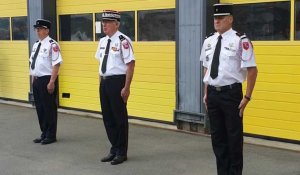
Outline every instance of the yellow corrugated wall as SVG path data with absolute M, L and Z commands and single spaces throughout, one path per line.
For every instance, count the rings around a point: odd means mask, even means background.
M 248 133 L 268 136 L 296 140 L 300 140 L 300 58 L 300 41 L 294 41 L 292 40 L 283 42 L 277 41 L 261 41 L 253 42 L 259 71 L 257 82 L 253 96 L 253 100 L 249 104 L 246 110 L 244 121 L 245 132 Z M 293 26 L 294 22 L 294 10 L 293 6 L 294 2 L 293 0 L 291 2 L 291 23 L 291 38 L 293 38 L 294 28 Z M 243 3 L 266 2 L 274 2 L 272 1 L 263 1 L 223 0 L 220 2 Z
M 129 115 L 144 118 L 165 121 L 173 121 L 173 111 L 175 107 L 175 42 L 133 42 L 136 59 L 136 67 L 131 89 L 131 94 L 128 105 Z M 59 41 L 61 48 L 64 62 L 61 68 L 59 81 L 60 85 L 59 92 L 60 90 L 60 106 L 74 108 L 96 111 L 100 111 L 99 92 L 98 63 L 94 57 L 98 42 L 73 42 Z M 99 13 L 106 9 L 112 9 L 120 11 L 132 11 L 154 9 L 158 9 L 175 8 L 175 0 L 166 0 L 162 1 L 158 0 L 130 0 L 121 0 L 117 1 L 113 0 L 107 0 L 103 1 L 95 0 L 75 0 L 71 1 L 67 0 L 57 0 L 57 14 L 59 20 L 59 15 L 66 14 L 95 13 Z M 70 98 L 62 98 L 62 93 L 70 93 Z
M 257 3 L 272 2 L 286 1 L 288 0 L 220 0 L 220 3 L 231 3 L 236 4 L 251 3 Z
M 29 80 L 28 53 L 29 55 L 28 48 L 28 41 L 14 41 L 10 40 L 6 41 L 0 40 L 0 98 L 6 98 L 20 100 L 28 100 L 28 94 L 30 86 L 29 84 Z M 8 17 L 23 16 L 27 16 L 27 0 L 10 0 L 8 1 L 0 1 L 0 17 Z

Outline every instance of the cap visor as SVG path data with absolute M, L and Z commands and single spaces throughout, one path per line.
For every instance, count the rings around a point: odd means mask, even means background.
M 46 28 L 47 30 L 48 27 L 41 25 L 34 25 L 34 28 Z
M 218 14 L 214 14 L 214 16 L 230 16 L 232 14 L 228 13 L 222 13 Z
M 105 21 L 117 21 L 117 19 L 107 18 L 103 18 L 100 20 Z

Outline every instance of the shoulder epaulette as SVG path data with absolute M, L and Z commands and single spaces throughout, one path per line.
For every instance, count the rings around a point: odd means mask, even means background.
M 206 39 L 214 35 L 216 33 L 213 32 L 211 33 L 204 38 Z
M 51 43 L 55 42 L 51 39 L 51 40 L 48 41 Z
M 126 39 L 125 38 L 123 35 L 119 35 L 119 39 L 122 41 Z
M 35 42 L 38 43 L 40 41 L 38 40 Z
M 237 32 L 236 35 L 240 37 L 242 39 L 248 38 L 247 37 L 245 33 L 243 34 Z
M 240 37 L 243 35 L 243 34 L 236 32 L 236 35 Z

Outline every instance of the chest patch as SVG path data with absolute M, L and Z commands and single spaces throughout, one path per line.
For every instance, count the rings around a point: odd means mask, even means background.
M 112 49 L 115 53 L 116 52 L 120 50 L 116 47 L 112 47 Z

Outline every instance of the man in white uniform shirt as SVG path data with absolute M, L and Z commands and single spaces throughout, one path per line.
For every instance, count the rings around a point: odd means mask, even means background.
M 62 62 L 62 58 L 60 53 L 60 49 L 58 43 L 49 37 L 49 30 L 51 26 L 51 22 L 43 19 L 39 19 L 34 26 L 38 36 L 39 40 L 33 45 L 31 54 L 30 59 L 30 74 L 32 77 L 32 81 L 34 100 L 38 117 L 40 128 L 42 133 L 40 137 L 32 141 L 35 143 L 50 144 L 56 142 L 57 122 L 57 93 L 58 89 L 57 84 L 57 78 L 60 66 Z
M 130 92 L 130 86 L 134 71 L 135 61 L 131 40 L 125 35 L 118 30 L 120 23 L 120 13 L 112 10 L 105 10 L 102 15 L 102 20 L 103 30 L 106 35 L 107 36 L 100 39 L 95 57 L 99 60 L 100 64 L 99 68 L 100 80 L 100 99 L 103 118 L 104 123 L 108 138 L 112 146 L 108 155 L 101 159 L 102 162 L 111 162 L 112 165 L 116 165 L 122 163 L 127 160 L 128 138 L 128 123 L 127 102 Z
M 255 58 L 253 51 L 253 47 L 249 39 L 244 35 L 238 33 L 232 29 L 233 16 L 232 15 L 232 4 L 214 4 L 214 27 L 216 31 L 205 39 L 202 49 L 200 59 L 203 62 L 205 90 L 203 100 L 207 110 L 210 121 L 212 144 L 216 158 L 218 175 L 241 175 L 243 167 L 243 116 L 244 110 L 251 98 L 252 93 L 256 81 L 257 73 Z M 247 87 L 243 97 L 242 84 L 247 79 Z

